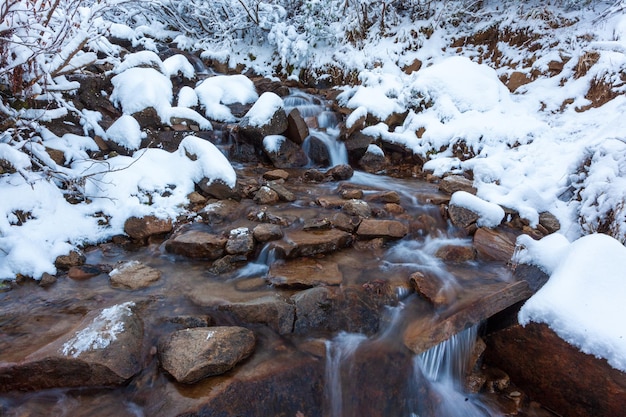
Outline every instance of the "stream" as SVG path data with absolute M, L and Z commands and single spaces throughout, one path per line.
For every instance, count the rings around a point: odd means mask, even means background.
M 209 316 L 215 325 L 235 324 L 233 318 L 219 309 L 205 307 L 209 304 L 246 303 L 268 296 L 294 297 L 301 289 L 269 285 L 265 278 L 272 264 L 283 261 L 267 246 L 258 248 L 254 259 L 238 269 L 217 275 L 210 273 L 210 261 L 188 259 L 165 252 L 163 240 L 152 240 L 145 246 L 109 242 L 85 249 L 87 264 L 115 266 L 118 262 L 135 260 L 162 271 L 161 279 L 150 287 L 133 291 L 111 288 L 107 273 L 79 282 L 61 274 L 55 284 L 45 289 L 30 280 L 0 295 L 0 362 L 16 361 L 42 347 L 73 328 L 87 312 L 131 300 L 143 305 L 145 357 L 144 369 L 127 384 L 116 388 L 82 388 L 0 393 L 0 416 L 109 416 L 230 415 L 226 413 L 212 414 L 211 407 L 220 402 L 211 396 L 234 389 L 248 390 L 241 398 L 246 415 L 288 415 L 282 408 L 287 394 L 278 390 L 292 390 L 302 412 L 290 417 L 349 417 L 354 416 L 463 417 L 504 415 L 493 400 L 465 392 L 463 381 L 480 327 L 474 326 L 417 356 L 402 343 L 407 326 L 429 326 L 485 292 L 513 281 L 512 273 L 503 264 L 481 261 L 445 262 L 435 255 L 443 245 L 470 246 L 471 240 L 443 220 L 438 207 L 430 202 L 442 196 L 436 185 L 416 179 L 400 179 L 358 172 L 348 181 L 310 184 L 290 180 L 285 184 L 297 196 L 294 202 L 280 202 L 273 207 L 273 214 L 296 219 L 291 228 L 331 214 L 337 210 L 316 205 L 317 197 L 335 194 L 340 186 L 364 190 L 364 198 L 379 191 L 394 190 L 400 195 L 401 217 L 410 223 L 408 236 L 379 246 L 356 245 L 324 255 L 322 260 L 336 264 L 342 275 L 341 289 L 383 283 L 392 288 L 392 304 L 384 308 L 376 332 L 334 331 L 315 330 L 309 333 L 278 334 L 260 323 L 249 324 L 259 340 L 253 356 L 224 376 L 212 377 L 189 386 L 180 385 L 160 370 L 155 350 L 159 339 L 180 327 L 180 317 L 195 318 Z M 338 134 L 337 116 L 317 99 L 300 92 L 285 99 L 287 109 L 297 107 L 305 119 L 316 119 L 310 134 L 325 142 L 333 166 L 348 161 L 343 144 L 335 140 Z M 415 293 L 406 278 L 417 271 L 438 278 L 451 305 L 435 306 Z M 236 209 L 241 215 L 234 221 L 213 221 L 210 228 L 217 233 L 255 224 L 244 215 L 258 207 L 252 200 L 242 200 Z M 236 166 L 239 178 L 258 178 L 259 167 Z M 297 178 L 305 169 L 290 169 L 291 178 Z M 263 395 L 249 392 L 263 385 Z M 213 405 L 205 405 L 209 396 Z

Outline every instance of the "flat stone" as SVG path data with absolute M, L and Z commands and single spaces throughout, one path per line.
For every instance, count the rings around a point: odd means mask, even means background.
M 190 230 L 174 237 L 165 242 L 165 248 L 168 252 L 192 258 L 198 258 L 217 259 L 224 254 L 224 250 L 227 240 L 225 237 L 202 231 L 194 230 Z
M 271 265 L 266 279 L 272 284 L 277 286 L 296 287 L 311 287 L 321 285 L 337 285 L 341 284 L 343 280 L 343 276 L 336 263 L 320 259 L 303 258 L 282 262 L 276 262 Z
M 380 238 L 399 239 L 405 236 L 408 232 L 408 227 L 402 222 L 395 220 L 387 220 L 365 219 L 359 224 L 359 226 L 356 233 L 359 238 L 366 239 Z
M 458 263 L 463 262 L 474 260 L 476 256 L 476 251 L 472 246 L 454 245 L 444 245 L 436 251 L 435 256 L 445 261 L 450 262 Z
M 400 204 L 400 195 L 395 191 L 384 191 L 382 192 L 377 192 L 370 194 L 366 196 L 365 200 L 369 202 L 384 203 L 391 203 Z
M 247 228 L 244 227 L 231 230 L 229 234 L 229 237 L 226 243 L 225 248 L 226 253 L 233 255 L 241 254 L 246 255 L 250 254 L 254 249 L 254 238 L 252 232 Z
M 230 312 L 238 322 L 245 324 L 252 323 L 256 324 L 258 323 L 265 324 L 275 331 L 279 334 L 288 334 L 292 332 L 295 318 L 295 306 L 278 295 L 270 295 L 250 301 L 222 304 L 218 306 L 218 310 Z
M 256 343 L 254 333 L 247 329 L 235 326 L 222 326 L 218 327 L 184 329 L 173 333 L 166 337 L 160 342 L 158 350 L 161 366 L 180 383 L 191 384 L 207 377 L 222 374 L 235 367 L 237 363 L 249 356 L 253 351 Z
M 153 283 L 159 280 L 161 276 L 161 272 L 159 270 L 155 269 L 136 261 L 130 261 L 119 266 L 109 273 L 111 285 L 114 287 L 132 290 L 148 287 Z
M 353 199 L 345 201 L 342 208 L 343 212 L 350 216 L 356 216 L 364 218 L 372 217 L 372 210 L 368 203 L 362 200 Z
M 68 271 L 68 277 L 71 279 L 77 280 L 79 281 L 88 279 L 99 275 L 104 272 L 99 266 L 86 264 L 85 265 L 75 266 L 70 267 Z
M 263 178 L 269 181 L 278 180 L 287 180 L 289 177 L 289 173 L 286 171 L 282 169 L 274 169 L 276 170 L 271 170 L 266 172 L 263 174 Z
M 16 362 L 0 362 L 0 391 L 21 390 L 37 390 L 61 387 L 88 387 L 121 385 L 140 371 L 142 362 L 141 354 L 143 337 L 143 322 L 132 310 L 134 303 L 125 303 L 88 313 L 78 325 L 64 335 Z
M 127 219 L 124 225 L 124 232 L 133 239 L 141 240 L 153 235 L 169 233 L 173 228 L 171 219 L 163 219 L 150 215 L 139 218 L 137 217 L 131 217 Z
M 283 239 L 272 242 L 272 248 L 276 249 L 284 254 L 285 258 L 294 258 L 302 256 L 312 256 L 317 254 L 333 252 L 349 246 L 352 242 L 352 236 L 348 233 L 334 228 L 329 230 L 307 231 L 294 231 L 287 233 Z

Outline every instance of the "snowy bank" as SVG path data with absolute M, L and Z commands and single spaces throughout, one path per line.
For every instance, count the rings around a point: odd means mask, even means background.
M 560 337 L 585 353 L 606 359 L 611 366 L 626 373 L 626 327 L 623 322 L 626 314 L 626 247 L 616 240 L 604 234 L 591 234 L 570 243 L 560 235 L 549 236 L 539 241 L 535 241 L 526 236 L 521 236 L 517 242 L 522 248 L 516 259 L 519 262 L 536 264 L 550 274 L 550 279 L 535 295 L 528 300 L 519 312 L 519 321 L 523 326 L 530 322 L 545 323 Z

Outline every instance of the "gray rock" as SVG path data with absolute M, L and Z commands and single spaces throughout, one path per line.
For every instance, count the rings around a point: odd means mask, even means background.
M 350 199 L 352 200 L 345 201 L 342 208 L 344 213 L 350 216 L 357 216 L 363 218 L 368 218 L 372 216 L 372 210 L 368 203 L 364 201 L 355 199 Z
M 250 301 L 224 304 L 218 306 L 218 310 L 230 312 L 240 323 L 261 323 L 267 325 L 279 334 L 287 334 L 292 332 L 295 318 L 295 306 L 278 295 L 270 295 Z
M 451 195 L 452 194 L 458 191 L 465 191 L 475 195 L 477 191 L 473 185 L 473 181 L 470 180 L 460 175 L 449 175 L 442 179 L 438 186 L 440 190 L 447 193 Z
M 254 249 L 254 238 L 251 232 L 248 228 L 238 228 L 230 231 L 229 237 L 226 243 L 225 248 L 227 254 L 233 255 L 240 254 L 247 255 L 251 253 Z

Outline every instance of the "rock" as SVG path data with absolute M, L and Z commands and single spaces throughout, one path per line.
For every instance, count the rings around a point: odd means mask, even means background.
M 513 92 L 517 90 L 521 86 L 530 83 L 532 80 L 532 78 L 528 76 L 528 74 L 517 71 L 515 71 L 510 74 L 505 84 L 510 91 Z
M 282 229 L 279 225 L 273 224 L 260 224 L 255 226 L 253 230 L 253 237 L 259 242 L 263 243 L 279 239 L 283 237 L 283 233 Z
M 72 250 L 68 255 L 64 255 L 58 256 L 55 260 L 55 267 L 59 269 L 68 269 L 73 266 L 79 266 L 84 264 L 86 260 L 85 255 L 81 252 L 77 250 Z
M 368 135 L 366 135 L 359 131 L 357 131 L 348 136 L 344 143 L 345 143 L 346 150 L 348 155 L 348 159 L 351 164 L 358 164 L 361 159 L 365 154 L 370 144 L 375 143 L 375 138 Z
M 111 285 L 114 287 L 132 290 L 134 290 L 147 287 L 160 279 L 161 273 L 159 270 L 152 268 L 137 261 L 129 261 L 117 267 L 109 273 Z
M 263 149 L 265 154 L 276 168 L 293 168 L 302 167 L 308 164 L 308 158 L 301 146 L 287 139 L 283 136 L 271 136 L 264 139 Z M 280 142 L 275 146 L 265 146 L 270 137 Z
M 287 214 L 281 215 L 275 214 L 271 212 L 266 208 L 259 210 L 253 210 L 249 212 L 247 216 L 248 220 L 266 223 L 269 223 L 282 226 L 290 226 L 299 219 L 294 216 Z
M 415 59 L 412 63 L 407 65 L 402 68 L 403 72 L 410 75 L 412 73 L 420 70 L 422 66 L 422 61 L 418 59 Z
M 91 312 L 71 331 L 25 357 L 18 362 L 0 362 L 0 391 L 21 390 L 37 390 L 61 387 L 95 387 L 121 385 L 140 371 L 142 360 L 141 355 L 143 336 L 143 325 L 141 320 L 132 310 L 134 303 L 128 302 L 100 310 Z
M 378 147 L 374 145 L 370 145 L 367 149 L 363 156 L 359 159 L 358 164 L 365 172 L 372 173 L 377 173 L 382 171 L 387 167 L 387 161 L 384 152 Z
M 352 242 L 352 236 L 348 233 L 334 228 L 329 230 L 313 231 L 296 231 L 288 232 L 282 240 L 275 241 L 271 243 L 271 247 L 275 249 L 285 257 L 289 259 L 304 256 L 312 256 L 317 254 L 334 252 L 338 250 L 349 246 Z
M 337 285 L 341 284 L 343 280 L 343 276 L 336 262 L 332 262 L 321 259 L 303 258 L 282 262 L 277 262 L 272 264 L 267 275 L 267 281 L 276 286 L 295 287 L 295 288 L 319 286 L 320 285 Z
M 359 225 L 356 233 L 357 233 L 358 238 L 365 239 L 381 238 L 394 239 L 399 239 L 405 236 L 408 232 L 408 227 L 402 222 L 395 220 L 384 220 L 364 219 Z
M 357 216 L 361 218 L 368 218 L 372 216 L 372 210 L 368 203 L 365 202 L 365 201 L 353 199 L 347 201 L 343 203 L 342 209 L 345 214 L 349 216 Z
M 216 224 L 229 223 L 239 218 L 242 214 L 241 205 L 239 202 L 231 200 L 222 200 L 210 203 L 200 210 L 198 214 L 209 224 Z
M 395 191 L 384 191 L 382 192 L 378 192 L 371 194 L 366 197 L 366 201 L 370 202 L 385 203 L 389 203 L 400 204 L 400 195 Z
M 195 191 L 187 195 L 188 201 L 189 199 L 190 204 L 200 206 L 207 203 L 207 198 Z
M 385 306 L 391 304 L 394 296 L 386 291 L 373 291 L 365 286 L 348 286 L 344 287 L 316 287 L 302 291 L 293 296 L 292 299 L 296 307 L 296 320 L 293 331 L 298 334 L 308 334 L 315 331 L 337 331 L 358 332 L 368 334 L 372 334 L 376 332 L 380 323 L 381 313 Z
M 295 306 L 278 295 L 270 295 L 250 301 L 234 303 L 229 303 L 218 306 L 218 310 L 229 312 L 234 316 L 237 321 L 243 324 L 259 323 L 267 325 L 279 334 L 288 334 L 292 332 L 295 318 Z
M 269 181 L 266 185 L 278 194 L 279 200 L 283 201 L 292 202 L 296 200 L 295 194 L 289 190 L 282 184 L 276 181 Z
M 140 218 L 136 217 L 131 217 L 127 219 L 124 225 L 124 232 L 133 239 L 138 240 L 142 240 L 148 237 L 155 235 L 169 233 L 173 228 L 171 219 L 162 219 L 152 215 L 148 215 Z
M 324 174 L 320 171 L 316 169 L 307 169 L 303 175 L 303 180 L 307 182 L 323 182 L 326 178 Z
M 344 213 L 340 212 L 332 215 L 330 219 L 331 225 L 336 228 L 350 233 L 354 232 L 360 223 L 360 219 L 357 217 L 351 217 Z
M 232 199 L 237 201 L 241 199 L 241 197 L 236 187 L 232 188 L 219 179 L 214 179 L 204 178 L 198 182 L 197 185 L 201 190 L 205 194 L 211 197 L 221 200 L 225 200 Z
M 561 229 L 560 223 L 558 219 L 552 213 L 548 212 L 542 212 L 539 216 L 539 224 L 545 228 L 549 233 L 554 233 Z
M 516 242 L 517 234 L 510 229 L 498 228 L 494 229 L 484 228 L 480 228 L 476 230 L 473 239 L 473 243 L 479 257 L 486 260 L 509 262 L 514 252 Z
M 357 189 L 344 189 L 340 191 L 340 195 L 342 199 L 349 200 L 355 199 L 360 201 L 363 197 L 363 190 Z
M 263 205 L 272 205 L 276 203 L 280 200 L 278 193 L 267 186 L 262 186 L 257 192 L 254 196 L 253 200 L 258 204 Z
M 43 288 L 47 288 L 51 286 L 56 283 L 57 279 L 58 278 L 54 275 L 47 273 L 43 273 L 39 282 L 39 286 Z
M 305 144 L 305 150 L 308 146 L 307 153 L 309 158 L 312 163 L 318 166 L 326 167 L 330 165 L 331 159 L 329 151 L 327 146 L 324 141 L 319 138 L 315 136 L 310 136 L 308 140 Z
M 453 224 L 458 227 L 464 229 L 469 233 L 475 230 L 476 226 L 475 223 L 480 218 L 478 214 L 466 208 L 452 204 L 448 208 L 448 215 Z
M 460 175 L 449 175 L 442 179 L 438 186 L 440 190 L 447 193 L 451 195 L 458 191 L 464 191 L 469 193 L 475 195 L 477 191 L 473 185 L 473 181 L 470 180 Z
M 76 280 L 85 280 L 99 275 L 104 272 L 99 266 L 95 265 L 91 265 L 87 264 L 88 265 L 74 266 L 70 267 L 68 271 L 68 278 Z
M 353 168 L 351 166 L 343 164 L 344 165 L 338 165 L 331 168 L 326 172 L 326 178 L 336 181 L 341 181 L 350 179 L 353 176 L 354 172 Z
M 175 236 L 165 242 L 165 248 L 168 252 L 192 258 L 198 258 L 217 259 L 223 255 L 227 239 L 221 236 L 206 232 L 197 230 L 190 230 Z
M 251 232 L 248 228 L 242 227 L 230 231 L 228 239 L 226 243 L 225 248 L 226 253 L 233 255 L 240 254 L 248 256 L 254 249 L 254 238 Z
M 475 259 L 476 255 L 476 251 L 472 246 L 452 245 L 445 245 L 438 249 L 435 256 L 447 262 L 452 262 L 456 263 L 469 261 Z
M 558 410 L 559 414 L 574 417 L 593 416 L 621 416 L 626 408 L 626 374 L 611 367 L 606 361 L 584 353 L 555 334 L 548 326 L 531 322 L 524 327 L 516 324 L 490 334 L 486 338 L 485 362 L 501 369 L 508 374 L 518 387 L 524 391 L 532 398 L 551 410 Z M 559 389 L 553 389 L 557 383 Z
M 270 181 L 279 180 L 287 180 L 289 177 L 289 173 L 286 171 L 282 169 L 277 169 L 269 171 L 268 171 L 263 174 L 263 178 L 266 180 Z
M 218 275 L 231 272 L 238 268 L 243 266 L 248 260 L 247 256 L 243 254 L 236 254 L 232 255 L 228 254 L 214 261 L 209 269 L 210 274 Z
M 288 126 L 285 134 L 289 140 L 301 146 L 304 141 L 309 135 L 309 129 L 306 123 L 302 117 L 298 109 L 294 107 L 287 116 L 287 122 Z
M 416 293 L 417 293 L 429 301 L 437 308 L 450 306 L 456 300 L 456 292 L 454 288 L 443 281 L 435 274 L 426 274 L 422 272 L 416 272 L 410 275 L 410 281 Z
M 266 92 L 272 92 L 276 94 L 281 97 L 288 96 L 290 93 L 289 88 L 279 81 L 274 81 L 268 78 L 258 78 L 260 79 L 253 80 L 255 88 L 260 95 Z
M 335 196 L 321 196 L 316 199 L 317 204 L 324 208 L 333 209 L 342 208 L 346 202 L 343 198 Z
M 267 123 L 259 126 L 254 125 L 250 120 L 250 118 L 247 114 L 239 123 L 239 134 L 243 139 L 257 148 L 261 150 L 263 139 L 267 136 L 283 134 L 288 128 L 287 116 L 283 108 L 278 108 Z
M 210 376 L 223 374 L 234 367 L 253 352 L 255 345 L 255 337 L 252 331 L 241 327 L 231 326 L 225 327 L 191 328 L 174 332 L 159 343 L 158 351 L 161 366 L 180 383 L 190 384 Z

